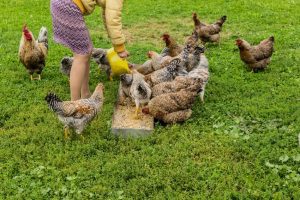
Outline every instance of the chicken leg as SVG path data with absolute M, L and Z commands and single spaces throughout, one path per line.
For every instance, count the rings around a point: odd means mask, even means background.
M 204 85 L 201 92 L 199 94 L 200 98 L 202 103 L 204 103 L 204 97 L 205 89 L 205 85 Z
M 140 119 L 139 112 L 140 114 L 140 105 L 138 101 L 137 100 L 135 101 L 136 107 L 135 112 L 134 119 Z
M 199 95 L 200 97 L 201 102 L 204 103 L 204 91 L 201 91 Z
M 65 139 L 69 139 L 70 132 L 68 127 L 64 127 L 64 137 Z
M 139 112 L 140 114 L 140 109 L 139 105 L 137 106 L 136 107 L 135 112 L 134 119 L 140 119 Z

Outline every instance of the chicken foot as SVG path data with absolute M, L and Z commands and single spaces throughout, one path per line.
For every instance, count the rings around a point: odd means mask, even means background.
M 31 81 L 36 80 L 41 80 L 41 76 L 42 75 L 38 74 L 38 77 L 33 77 L 32 73 L 30 76 Z

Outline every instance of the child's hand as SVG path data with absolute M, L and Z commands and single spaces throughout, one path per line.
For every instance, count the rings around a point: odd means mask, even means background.
M 124 58 L 126 58 L 130 55 L 128 51 L 126 50 L 122 52 L 120 52 L 118 53 L 119 57 Z

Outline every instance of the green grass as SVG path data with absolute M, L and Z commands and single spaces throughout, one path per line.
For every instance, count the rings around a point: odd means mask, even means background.
M 164 46 L 158 36 L 167 31 L 181 41 L 192 31 L 191 13 L 195 10 L 204 21 L 212 22 L 223 15 L 227 15 L 228 19 L 224 26 L 221 45 L 208 45 L 207 56 L 210 63 L 211 76 L 206 92 L 206 102 L 203 106 L 198 100 L 193 109 L 193 117 L 181 125 L 163 126 L 157 123 L 154 135 L 144 139 L 123 139 L 112 136 L 110 132 L 111 118 L 117 91 L 118 82 L 108 82 L 104 74 L 99 72 L 96 65 L 92 63 L 90 83 L 92 90 L 100 80 L 106 86 L 104 110 L 84 132 L 85 142 L 76 137 L 70 141 L 64 141 L 62 125 L 46 105 L 44 98 L 48 91 L 54 91 L 64 99 L 69 99 L 68 81 L 59 71 L 59 62 L 62 57 L 71 54 L 69 50 L 53 42 L 49 2 L 40 0 L 12 0 L 0 3 L 0 58 L 0 199 L 58 199 L 62 198 L 71 199 L 211 199 L 300 199 L 300 154 L 297 137 L 300 132 L 300 72 L 299 68 L 300 56 L 300 2 L 295 0 L 239 1 L 201 1 L 127 0 L 124 5 L 123 22 L 128 42 L 127 47 L 132 55 L 130 61 L 142 63 L 146 58 L 145 54 L 149 50 L 159 50 Z M 19 63 L 17 54 L 22 25 L 25 21 L 36 35 L 42 25 L 46 26 L 50 33 L 49 55 L 42 81 L 31 82 L 23 66 Z M 239 58 L 238 51 L 234 44 L 235 38 L 242 37 L 252 43 L 256 43 L 274 34 L 276 42 L 271 64 L 266 71 L 254 74 L 247 71 Z M 94 14 L 86 18 L 95 47 L 111 47 L 102 25 L 99 8 Z

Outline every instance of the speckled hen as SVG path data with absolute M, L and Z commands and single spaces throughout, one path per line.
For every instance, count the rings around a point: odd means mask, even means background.
M 57 114 L 59 120 L 64 124 L 65 134 L 65 138 L 69 138 L 69 128 L 73 128 L 77 134 L 81 134 L 84 129 L 89 122 L 92 121 L 97 114 L 101 109 L 103 104 L 104 98 L 103 94 L 104 90 L 104 87 L 102 83 L 97 85 L 97 86 L 94 92 L 90 98 L 86 99 L 82 99 L 75 101 L 62 101 L 58 96 L 53 93 L 49 93 L 45 98 L 48 104 L 49 108 Z

